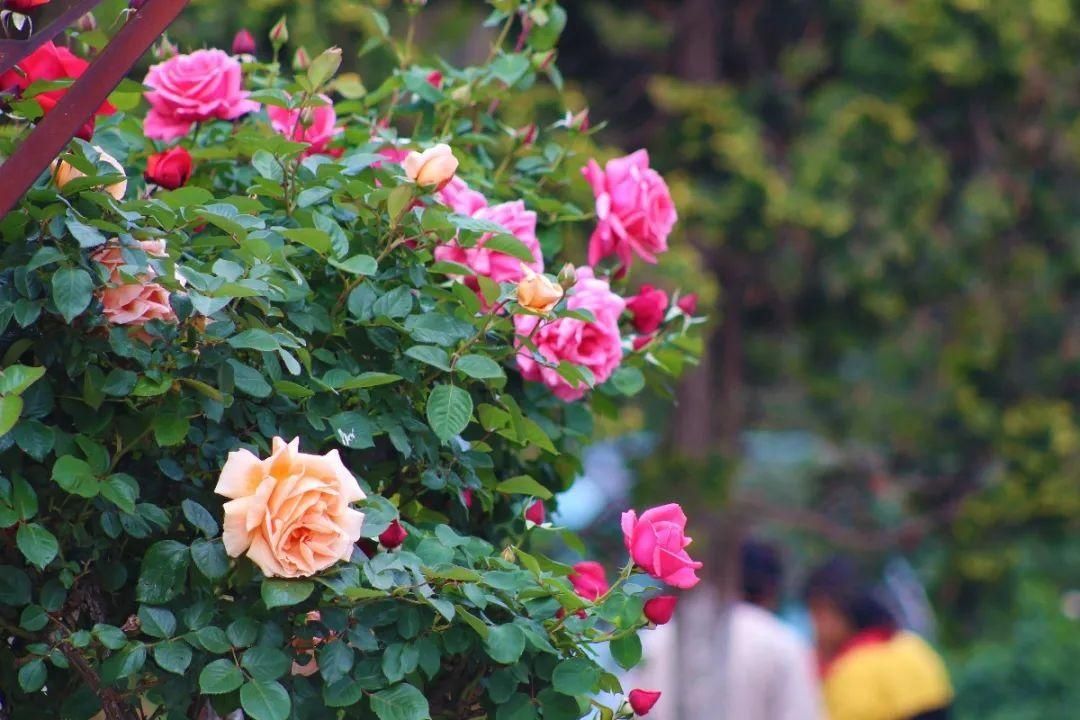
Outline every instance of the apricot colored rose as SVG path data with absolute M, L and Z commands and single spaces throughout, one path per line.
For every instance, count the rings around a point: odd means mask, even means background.
M 448 145 L 441 143 L 421 152 L 412 152 L 403 160 L 402 165 L 409 179 L 421 186 L 434 186 L 440 188 L 446 185 L 454 176 L 458 166 L 458 162 Z
M 561 299 L 564 293 L 562 287 L 545 276 L 534 272 L 529 267 L 524 267 L 526 275 L 518 282 L 517 293 L 517 301 L 521 307 L 540 313 L 546 314 L 551 312 Z
M 360 537 L 364 515 L 350 505 L 366 497 L 355 478 L 341 461 L 337 449 L 323 455 L 300 453 L 298 438 L 289 443 L 275 436 L 270 457 L 263 460 L 244 449 L 230 453 L 214 492 L 231 499 L 224 506 L 224 524 L 223 539 L 226 551 L 232 558 L 246 554 L 267 577 L 310 577 L 351 556 L 354 544 Z

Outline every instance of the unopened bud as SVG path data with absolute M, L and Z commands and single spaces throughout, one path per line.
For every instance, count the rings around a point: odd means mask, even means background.
M 79 18 L 79 19 L 76 23 L 76 28 L 81 32 L 90 32 L 97 29 L 98 25 L 95 17 L 92 12 L 88 12 Z
M 170 41 L 167 36 L 162 36 L 161 40 L 152 48 L 152 54 L 156 60 L 166 60 L 179 54 L 179 48 Z
M 468 84 L 462 85 L 452 91 L 450 95 L 451 99 L 458 104 L 465 105 L 470 104 L 472 95 L 470 87 Z
M 295 52 L 292 64 L 293 69 L 298 72 L 305 71 L 311 66 L 311 57 L 304 47 L 299 47 Z
M 233 55 L 253 55 L 256 51 L 256 44 L 255 39 L 250 31 L 245 28 L 237 32 L 233 39 L 232 48 Z
M 516 554 L 514 549 L 512 546 L 508 546 L 503 549 L 501 553 L 501 557 L 506 561 L 512 563 L 516 562 Z
M 526 146 L 530 146 L 534 144 L 537 138 L 538 130 L 536 123 L 529 123 L 531 124 L 518 129 L 516 133 L 522 144 Z
M 269 34 L 269 39 L 276 50 L 288 42 L 289 38 L 289 33 L 287 23 L 287 18 L 283 16 L 272 28 Z
M 579 112 L 571 115 L 568 124 L 570 128 L 575 129 L 581 132 L 586 132 L 589 128 L 589 109 L 585 108 Z
M 559 272 L 557 278 L 559 284 L 564 290 L 568 290 L 576 284 L 577 280 L 576 270 L 572 263 L 566 263 Z

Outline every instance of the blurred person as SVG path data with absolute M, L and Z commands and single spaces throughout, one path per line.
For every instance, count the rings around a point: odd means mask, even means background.
M 949 715 L 953 693 L 944 663 L 934 650 L 918 635 L 901 629 L 880 594 L 862 579 L 853 562 L 846 558 L 834 558 L 818 568 L 808 578 L 805 595 L 814 627 L 826 709 L 830 720 L 945 720 Z
M 709 594 L 716 595 L 715 589 L 706 585 L 692 591 L 701 608 L 712 608 L 712 617 L 706 618 L 691 613 L 691 606 L 681 604 L 672 621 L 644 635 L 644 665 L 630 675 L 631 686 L 684 688 L 686 698 L 664 698 L 649 715 L 649 720 L 688 720 L 706 717 L 692 712 L 693 708 L 710 708 L 708 720 L 823 720 L 824 716 L 812 651 L 796 631 L 774 614 L 780 603 L 783 568 L 779 551 L 772 545 L 748 540 L 740 549 L 740 597 L 736 602 L 722 603 L 717 597 L 705 598 Z

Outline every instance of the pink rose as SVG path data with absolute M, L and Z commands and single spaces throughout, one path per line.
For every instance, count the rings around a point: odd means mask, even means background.
M 656 331 L 662 323 L 669 301 L 667 293 L 650 285 L 646 284 L 641 289 L 638 294 L 627 300 L 627 308 L 631 313 L 634 326 L 638 333 L 645 334 L 650 334 Z
M 635 563 L 652 576 L 678 588 L 689 589 L 699 582 L 696 572 L 703 564 L 692 560 L 685 549 L 692 541 L 685 535 L 686 517 L 681 507 L 676 502 L 646 510 L 639 519 L 633 509 L 622 514 L 621 523 L 625 545 Z
M 518 350 L 517 363 L 524 379 L 546 384 L 556 396 L 568 402 L 582 398 L 589 387 L 583 381 L 573 386 L 553 367 L 564 361 L 586 368 L 592 373 L 597 384 L 604 382 L 613 374 L 622 360 L 623 352 L 618 322 L 626 302 L 610 290 L 608 282 L 595 277 L 591 268 L 578 269 L 577 282 L 570 292 L 566 306 L 571 310 L 589 310 L 596 320 L 589 322 L 574 318 L 560 318 L 551 322 L 544 322 L 538 330 L 533 331 L 543 319 L 533 315 L 516 315 L 514 319 Z M 522 337 L 529 337 L 548 364 L 541 364 L 521 341 Z
M 584 561 L 573 565 L 573 572 L 567 577 L 576 593 L 584 599 L 595 602 L 598 598 L 607 593 L 610 587 L 606 577 L 605 569 L 600 563 L 593 561 Z
M 144 132 L 148 138 L 169 141 L 186 135 L 195 123 L 216 119 L 231 120 L 259 109 L 259 104 L 248 100 L 248 93 L 244 91 L 241 63 L 222 50 L 197 50 L 189 55 L 177 55 L 151 67 L 144 83 L 153 89 L 145 94 L 151 107 L 144 122 Z
M 640 150 L 630 155 L 609 161 L 603 169 L 592 159 L 582 171 L 593 190 L 596 201 L 597 226 L 590 239 L 588 255 L 589 264 L 594 265 L 607 256 L 616 255 L 624 268 L 630 266 L 635 254 L 651 264 L 657 262 L 656 255 L 667 250 L 667 239 L 677 219 L 677 214 L 666 183 L 658 173 L 649 167 L 648 151 Z
M 120 269 L 129 263 L 124 259 L 122 248 L 119 244 L 111 243 L 94 252 L 92 259 L 109 269 L 110 285 L 99 292 L 103 308 L 103 314 L 110 323 L 118 325 L 143 325 L 152 320 L 176 322 L 176 317 L 169 300 L 170 292 L 159 284 L 151 281 L 157 274 L 150 268 L 136 278 L 139 282 L 128 282 Z M 163 257 L 167 254 L 164 240 L 138 242 L 140 249 L 149 256 Z
M 337 449 L 323 455 L 300 453 L 297 439 L 289 443 L 275 436 L 271 456 L 264 460 L 245 450 L 230 452 L 214 492 L 230 499 L 224 506 L 223 540 L 228 556 L 237 557 L 245 553 L 268 577 L 308 577 L 349 558 L 360 535 L 364 516 L 350 505 L 366 497 L 354 477 L 341 461 Z
M 644 605 L 643 612 L 646 618 L 652 623 L 656 625 L 663 625 L 669 622 L 672 618 L 678 602 L 678 597 L 671 595 L 662 595 L 647 600 Z
M 332 102 L 326 95 L 318 95 L 327 104 L 292 110 L 275 106 L 267 106 L 267 112 L 274 131 L 294 141 L 310 144 L 307 155 L 324 153 L 329 143 L 343 130 L 336 126 L 337 118 Z
M 471 189 L 466 182 L 455 176 L 437 194 L 438 200 L 447 206 L 455 213 L 468 216 L 473 216 L 482 209 L 488 207 L 487 199 L 479 192 Z
M 486 248 L 485 244 L 493 235 L 488 233 L 481 236 L 472 247 L 464 248 L 459 245 L 456 239 L 435 248 L 435 258 L 440 261 L 449 261 L 468 266 L 477 275 L 487 276 L 496 282 L 516 282 L 524 277 L 523 264 L 520 259 L 504 253 Z M 526 209 L 523 201 L 517 200 L 480 208 L 470 215 L 476 218 L 492 221 L 504 227 L 531 251 L 534 259 L 525 266 L 539 273 L 544 269 L 542 253 L 536 234 L 536 213 Z
M 656 691 L 641 689 L 632 689 L 628 696 L 628 700 L 634 713 L 639 716 L 645 716 L 651 711 L 662 695 L 661 691 Z

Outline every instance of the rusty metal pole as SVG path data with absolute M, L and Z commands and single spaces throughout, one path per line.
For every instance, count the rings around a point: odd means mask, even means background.
M 6 162 L 0 168 L 0 219 L 4 218 L 51 162 L 66 146 L 140 58 L 183 10 L 190 0 L 147 0 L 143 6 L 132 16 L 83 74 L 68 89 L 53 110 L 43 117 Z

